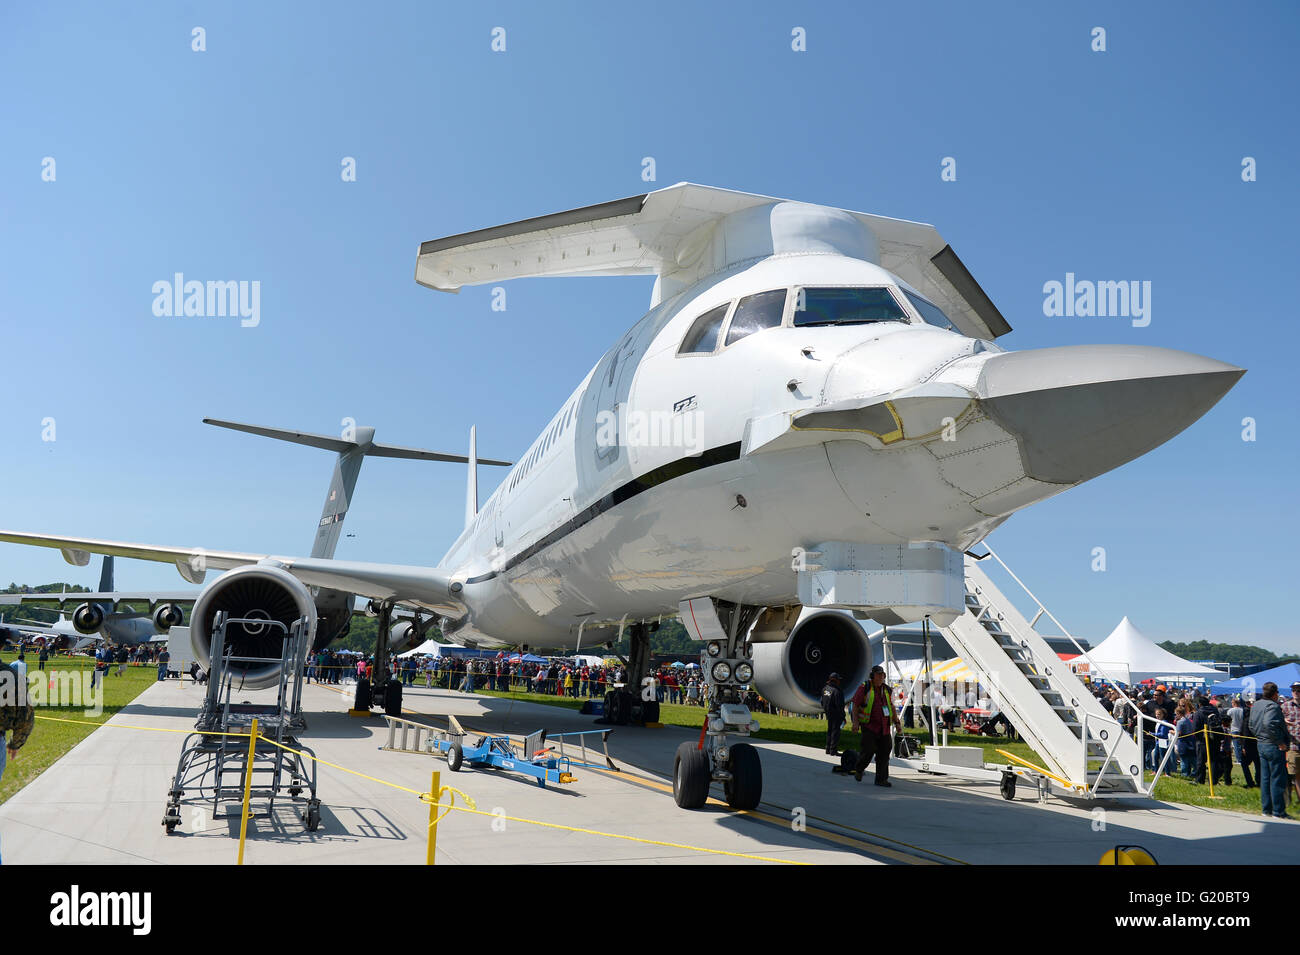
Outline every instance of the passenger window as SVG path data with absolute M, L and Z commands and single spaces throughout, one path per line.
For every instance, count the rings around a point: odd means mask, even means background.
M 683 341 L 678 354 L 711 354 L 715 349 L 721 327 L 730 306 L 728 302 L 706 312 L 695 320 Z
M 803 288 L 797 290 L 793 322 L 796 327 L 861 324 L 886 321 L 907 323 L 909 318 L 887 288 Z
M 785 306 L 786 290 L 781 289 L 748 296 L 740 300 L 731 321 L 725 344 L 729 346 L 740 339 L 763 329 L 781 326 Z

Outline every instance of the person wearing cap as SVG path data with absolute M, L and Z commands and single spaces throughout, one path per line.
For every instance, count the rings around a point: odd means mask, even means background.
M 1261 697 L 1252 704 L 1249 720 L 1250 732 L 1257 738 L 1260 763 L 1261 808 L 1264 815 L 1287 819 L 1286 806 L 1287 783 L 1284 756 L 1290 749 L 1290 738 L 1285 719 L 1278 702 L 1278 687 L 1271 681 L 1265 683 L 1261 689 Z
M 1300 758 L 1300 681 L 1291 684 L 1291 697 L 1281 702 L 1281 707 L 1289 737 L 1289 746 L 1285 758 L 1286 771 L 1289 777 L 1288 781 L 1291 791 L 1288 795 L 1300 796 L 1300 774 L 1297 763 Z
M 841 675 L 833 672 L 829 676 L 821 694 L 821 706 L 827 720 L 827 733 L 826 754 L 834 756 L 839 754 L 839 740 L 845 715 L 845 703 L 841 688 Z
M 859 687 L 853 697 L 854 711 L 861 726 L 862 740 L 855 769 L 855 779 L 860 782 L 866 767 L 874 756 L 876 766 L 875 785 L 885 787 L 893 786 L 888 779 L 888 765 L 891 746 L 890 725 L 901 735 L 902 729 L 897 711 L 892 702 L 892 690 L 885 682 L 885 670 L 878 665 L 872 668 L 869 682 Z

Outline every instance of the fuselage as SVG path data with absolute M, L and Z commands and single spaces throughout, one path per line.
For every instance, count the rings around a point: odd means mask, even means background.
M 893 394 L 963 363 L 972 367 L 1001 349 L 927 322 L 908 297 L 915 292 L 883 268 L 859 259 L 825 254 L 770 257 L 718 273 L 658 305 L 631 328 L 578 386 L 440 563 L 463 581 L 474 613 L 453 636 L 479 643 L 574 644 L 580 627 L 676 612 L 680 599 L 705 594 L 752 604 L 781 605 L 795 602 L 791 549 L 829 538 L 885 543 L 925 539 L 969 548 L 1024 501 L 987 509 L 945 480 L 924 447 L 878 450 L 853 433 L 773 451 L 753 448 L 755 427 L 775 421 L 781 430 L 797 412 L 845 400 Z M 809 326 L 808 291 L 855 289 L 884 290 L 898 306 L 896 319 Z M 718 343 L 709 352 L 681 353 L 695 322 L 715 309 L 724 309 Z M 742 302 L 770 293 L 755 303 L 781 324 L 732 334 Z

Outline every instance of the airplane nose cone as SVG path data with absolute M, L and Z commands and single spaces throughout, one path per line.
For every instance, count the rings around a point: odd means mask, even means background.
M 985 362 L 975 391 L 988 414 L 1017 438 L 1027 476 L 1049 483 L 1075 484 L 1099 475 L 1148 452 L 1181 432 L 1208 411 L 1243 375 L 1246 370 L 1202 356 L 1162 348 L 1090 345 L 1052 348 L 996 355 Z

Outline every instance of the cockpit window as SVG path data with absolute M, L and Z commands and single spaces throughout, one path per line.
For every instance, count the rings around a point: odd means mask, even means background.
M 932 325 L 952 331 L 956 331 L 955 327 L 945 314 L 935 305 L 919 296 L 903 290 L 904 293 L 926 323 Z
M 740 299 L 730 325 L 725 344 L 729 346 L 740 339 L 763 329 L 781 326 L 783 317 L 786 297 L 786 289 L 780 289 L 751 295 Z
M 887 288 L 797 288 L 792 324 L 797 327 L 861 324 L 886 321 L 907 323 L 907 315 Z
M 723 322 L 730 307 L 730 303 L 726 303 L 706 312 L 697 318 L 686 335 L 677 354 L 711 354 L 715 349 Z

